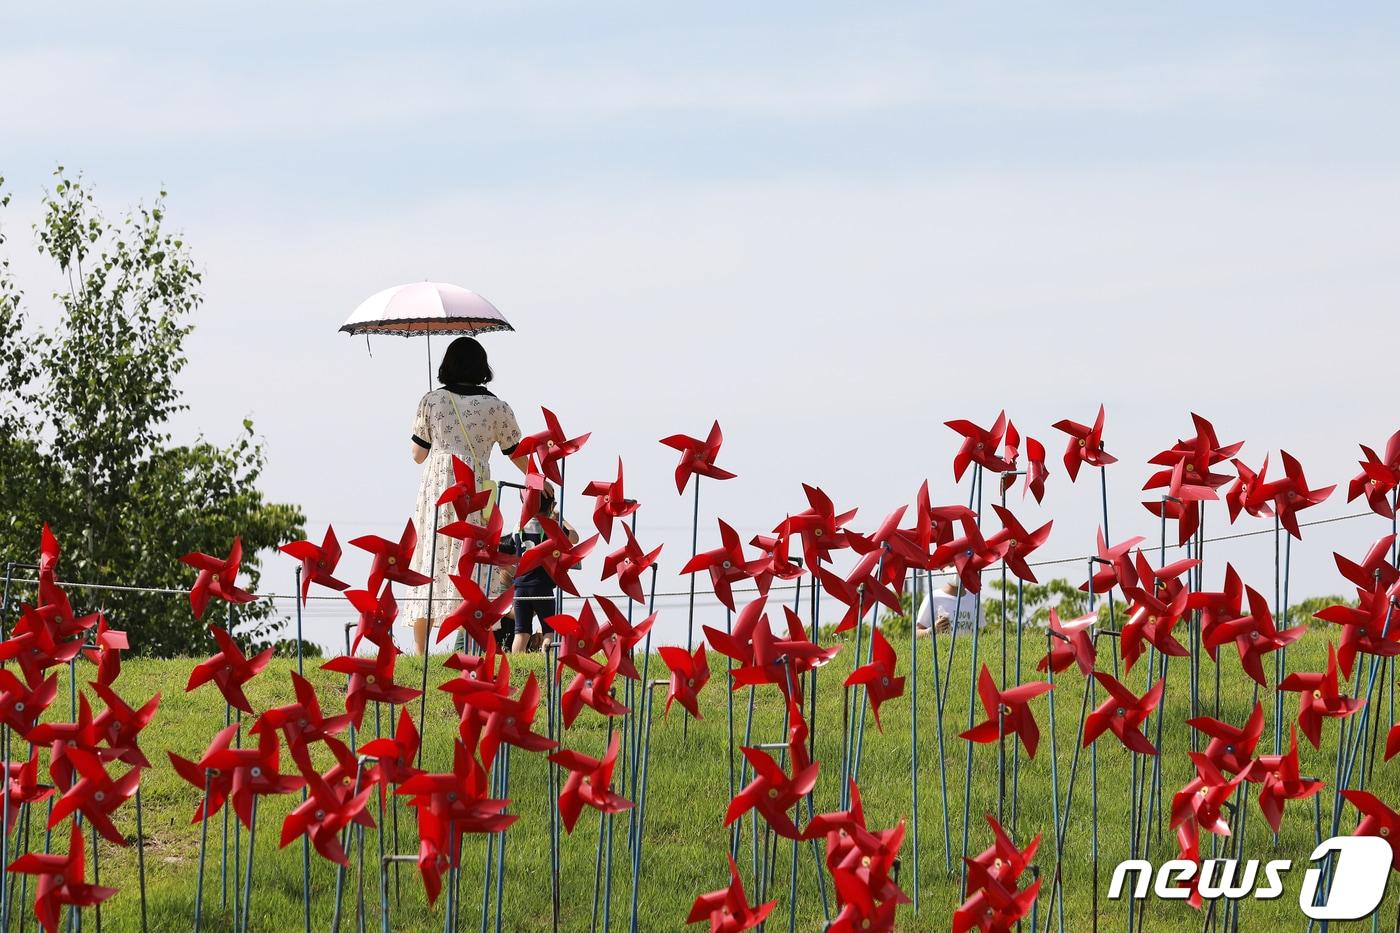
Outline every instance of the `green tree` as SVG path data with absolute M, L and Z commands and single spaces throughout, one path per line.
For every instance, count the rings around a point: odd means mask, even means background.
M 202 300 L 201 276 L 181 235 L 167 230 L 163 190 L 153 204 L 139 206 L 113 223 L 104 216 L 88 187 L 59 168 L 34 229 L 37 252 L 55 265 L 64 285 L 51 296 L 57 307 L 56 324 L 44 329 L 30 322 L 6 252 L 11 247 L 0 227 L 0 516 L 0 559 L 33 562 L 42 521 L 50 523 L 63 548 L 61 579 L 179 589 L 189 586 L 192 574 L 177 558 L 194 549 L 222 555 L 235 535 L 243 536 L 247 585 L 258 586 L 258 552 L 303 535 L 304 516 L 298 506 L 267 502 L 258 486 L 266 455 L 250 421 L 243 422 L 233 443 L 223 447 L 201 436 L 191 445 L 175 445 L 168 430 L 170 417 L 185 408 L 175 379 L 186 363 L 183 345 Z M 107 611 L 114 626 L 128 630 L 138 653 L 165 656 L 202 652 L 207 645 L 185 599 L 167 594 L 75 590 L 71 595 L 78 609 Z M 285 620 L 274 618 L 272 605 L 260 603 L 239 608 L 236 628 L 241 641 L 269 642 Z M 226 622 L 219 607 L 210 607 L 215 621 Z

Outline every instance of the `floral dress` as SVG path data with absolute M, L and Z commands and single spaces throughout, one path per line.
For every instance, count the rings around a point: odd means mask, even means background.
M 433 533 L 435 529 L 458 519 L 451 504 L 442 505 L 434 522 L 434 506 L 446 488 L 455 482 L 451 461 L 454 455 L 473 468 L 479 485 L 490 478 L 490 454 L 496 446 L 509 455 L 522 436 L 511 406 L 481 387 L 472 386 L 464 395 L 441 387 L 426 393 L 420 401 L 413 426 L 413 441 L 429 450 L 417 497 L 415 516 L 418 539 L 412 563 L 413 570 L 433 576 L 431 617 L 428 610 L 428 585 L 409 588 L 401 606 L 400 617 L 404 622 L 428 617 L 439 623 L 461 599 L 448 575 L 456 573 L 462 541 Z M 509 582 L 500 574 L 479 566 L 476 582 L 485 589 L 490 576 L 490 596 L 502 594 Z M 480 512 L 466 518 L 476 525 L 484 522 Z

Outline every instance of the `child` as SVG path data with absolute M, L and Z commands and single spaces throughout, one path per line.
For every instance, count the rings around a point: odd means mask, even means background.
M 515 576 L 514 636 L 511 652 L 523 652 L 536 647 L 531 645 L 535 619 L 539 621 L 539 632 L 546 633 L 544 619 L 555 614 L 556 585 L 542 566 Z M 540 515 L 557 520 L 553 490 L 548 487 L 542 492 L 539 511 L 522 529 L 504 538 L 499 546 L 503 552 L 519 555 L 544 541 L 546 536 L 538 520 Z M 567 522 L 562 526 L 566 535 L 572 543 L 577 543 L 578 535 Z

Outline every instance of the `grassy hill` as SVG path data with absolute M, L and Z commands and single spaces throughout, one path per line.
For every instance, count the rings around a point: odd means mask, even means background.
M 727 883 L 723 815 L 728 799 L 726 698 L 722 665 L 702 696 L 704 718 L 683 732 L 679 706 L 661 720 L 664 690 L 657 691 L 639 905 L 641 930 L 679 930 L 695 895 Z M 196 758 L 225 720 L 222 700 L 212 687 L 185 694 L 190 661 L 127 661 L 118 687 L 126 699 L 139 702 L 158 690 L 164 699 L 143 744 L 155 767 L 143 777 L 150 929 L 184 929 L 191 923 L 200 828 L 190 820 L 202 792 L 180 780 L 166 760 L 167 750 Z M 961 849 L 966 744 L 955 736 L 968 726 L 969 639 L 959 641 L 944 723 L 949 813 L 942 810 L 929 644 L 921 640 L 918 682 L 920 818 L 916 876 L 911 823 L 899 875 L 905 891 L 919 891 L 919 913 L 904 907 L 900 929 L 946 930 L 961 894 L 956 869 Z M 1090 836 L 1097 826 L 1102 898 L 1114 865 L 1128 854 L 1130 755 L 1109 735 L 1081 760 L 1065 846 L 1066 926 L 1083 926 L 1091 914 Z M 508 831 L 504 930 L 533 931 L 549 929 L 548 799 L 544 758 L 515 751 L 508 793 L 521 819 Z M 883 734 L 868 721 L 859 778 L 869 823 L 882 828 L 911 815 L 910 698 L 907 694 L 882 706 Z M 277 849 L 282 817 L 300 795 L 263 799 L 259 815 L 250 928 L 265 930 L 301 928 L 301 843 Z M 1315 841 L 1312 803 L 1289 803 L 1277 846 L 1251 798 L 1245 856 L 1295 860 L 1285 896 L 1272 902 L 1245 902 L 1240 920 L 1248 926 L 1306 923 L 1295 903 L 1305 861 Z M 1036 863 L 1049 881 L 1054 869 L 1050 782 L 1051 740 L 1046 696 L 1031 703 L 1042 731 L 1040 754 L 1032 762 L 1021 756 L 1016 821 L 1017 842 L 1044 833 Z M 588 809 L 562 845 L 562 930 L 591 930 L 599 818 Z M 851 652 L 846 650 L 821 676 L 815 729 L 822 774 L 817 791 L 817 809 L 835 809 L 839 781 L 843 679 Z M 1165 800 L 1189 778 L 1186 663 L 1176 660 L 1168 685 L 1164 763 Z M 102 910 L 105 929 L 139 929 L 135 850 L 103 843 L 100 849 L 101 881 L 123 889 Z M 390 874 L 393 931 L 441 930 L 444 902 L 429 910 L 415 866 L 405 863 Z M 971 789 L 970 852 L 978 852 L 991 842 L 982 814 L 997 810 L 997 746 L 974 748 Z M 1062 800 L 1072 760 L 1084 681 L 1072 673 L 1056 677 L 1056 737 Z M 446 693 L 431 689 L 424 765 L 446 771 L 455 721 Z M 614 823 L 611 929 L 625 929 L 631 883 L 624 814 Z M 480 929 L 484 838 L 469 839 L 463 872 L 461 920 L 464 929 Z M 205 930 L 230 930 L 232 909 L 224 908 L 218 846 L 222 814 L 211 823 Z M 822 915 L 811 849 L 800 850 L 796 930 L 820 930 Z M 1242 723 L 1255 694 L 1232 653 L 1223 659 L 1222 717 Z M 247 690 L 256 709 L 290 701 L 289 662 L 275 661 Z M 332 866 L 312 854 L 313 928 L 330 926 L 335 879 Z M 791 844 L 781 839 L 775 849 L 775 880 L 767 895 L 779 900 L 769 930 L 787 929 Z M 754 742 L 781 740 L 781 706 L 772 688 L 759 692 L 755 708 Z M 1197 929 L 1203 916 L 1180 902 L 1155 901 L 1148 909 L 1152 929 Z M 608 738 L 604 719 L 587 709 L 566 736 L 567 745 L 598 755 Z M 379 929 L 376 832 L 365 834 L 364 925 Z M 1327 722 L 1322 753 L 1303 745 L 1303 771 L 1332 781 L 1338 724 Z M 1322 669 L 1327 632 L 1313 631 L 1288 653 L 1290 670 Z M 308 669 L 327 710 L 339 707 L 344 678 Z M 1378 760 L 1371 785 L 1385 800 L 1398 800 L 1396 767 Z M 411 811 L 401 806 L 398 817 L 401 852 L 417 852 Z M 994 635 L 983 635 L 979 653 L 995 672 L 1000 668 L 1001 644 Z M 357 878 L 350 875 L 342 929 L 356 929 Z M 745 822 L 739 863 L 751 896 L 751 826 Z M 1126 924 L 1126 906 L 1100 901 L 1101 919 L 1111 925 Z M 417 685 L 422 671 L 414 658 L 400 658 L 397 680 Z M 1150 856 L 1160 862 L 1176 852 L 1166 825 Z M 1043 647 L 1027 638 L 1023 666 L 1029 680 Z M 736 728 L 742 736 L 748 691 L 734 693 Z M 540 656 L 517 659 L 515 679 L 541 667 Z M 1091 764 L 1098 772 L 1098 821 L 1091 819 Z M 1380 913 L 1382 926 L 1393 925 L 1397 907 L 1393 891 Z M 1330 785 L 1320 800 L 1325 838 L 1332 805 Z M 134 814 L 129 804 L 118 813 L 123 831 L 134 832 Z M 430 685 L 446 680 L 439 658 L 431 660 Z M 895 645 L 906 673 L 910 655 L 907 635 Z M 1205 693 L 1213 698 L 1214 668 L 1205 661 Z M 1146 663 L 1141 662 L 1129 680 L 1140 691 Z M 362 735 L 375 733 L 376 717 L 371 706 Z M 1354 826 L 1354 811 L 1345 807 L 1341 830 Z M 67 714 L 66 680 L 55 710 Z M 390 731 L 395 714 L 386 710 L 379 722 Z M 664 676 L 664 665 L 652 659 L 652 678 Z M 1296 714 L 1296 696 L 1287 696 L 1286 716 Z M 1099 667 L 1111 669 L 1104 642 Z M 35 819 L 34 844 L 41 845 L 40 820 Z M 392 850 L 392 807 L 386 844 Z M 1260 746 L 1271 745 L 1271 722 Z M 1382 721 L 1390 723 L 1389 693 Z M 1048 898 L 1041 896 L 1041 929 Z M 229 870 L 229 904 L 235 881 Z

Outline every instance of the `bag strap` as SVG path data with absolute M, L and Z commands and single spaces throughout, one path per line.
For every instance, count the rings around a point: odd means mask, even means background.
M 478 469 L 480 465 L 478 459 L 470 433 L 466 428 L 462 417 L 454 396 L 452 392 L 448 390 L 449 401 L 453 408 L 456 419 L 460 429 L 465 439 L 472 456 L 473 464 L 473 470 Z

